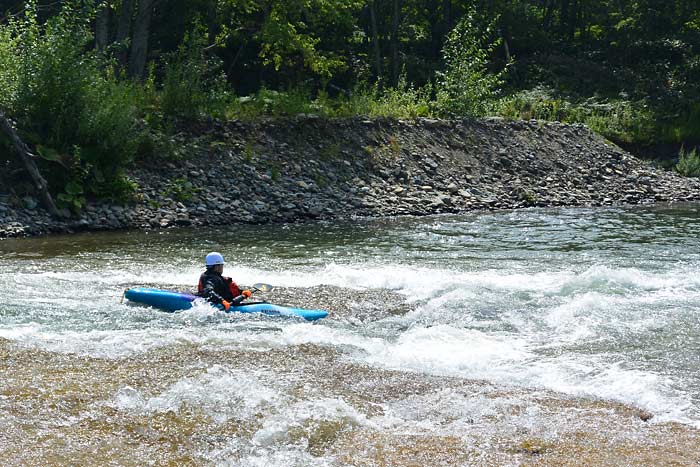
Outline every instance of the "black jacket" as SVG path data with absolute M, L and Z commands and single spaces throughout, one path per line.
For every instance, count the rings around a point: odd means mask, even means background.
M 206 299 L 212 303 L 217 304 L 221 304 L 224 300 L 228 302 L 232 305 L 238 304 L 246 298 L 242 295 L 234 296 L 231 289 L 233 284 L 234 291 L 239 289 L 233 282 L 231 278 L 225 277 L 211 269 L 208 269 L 200 276 L 197 295 Z

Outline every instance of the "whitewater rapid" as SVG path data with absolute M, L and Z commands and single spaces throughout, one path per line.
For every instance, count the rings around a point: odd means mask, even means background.
M 15 240 L 0 244 L 0 337 L 24 349 L 117 362 L 145 359 L 157 367 L 156 355 L 189 351 L 249 355 L 292 355 L 300 349 L 323 349 L 334 358 L 330 368 L 341 373 L 345 365 L 424 378 L 458 378 L 536 394 L 545 391 L 627 404 L 653 413 L 652 423 L 677 422 L 700 429 L 700 253 L 696 243 L 700 225 L 697 206 L 681 210 L 548 210 L 364 222 L 348 225 L 289 226 L 278 230 L 252 226 L 243 231 L 169 231 Z M 328 465 L 328 458 L 311 455 L 294 436 L 302 426 L 310 440 L 315 430 L 369 430 L 463 436 L 492 429 L 473 422 L 504 410 L 503 404 L 523 405 L 523 399 L 499 400 L 438 385 L 431 393 L 382 401 L 380 414 L 306 383 L 292 356 L 278 368 L 239 366 L 233 360 L 200 367 L 199 372 L 161 380 L 155 389 L 148 390 L 124 383 L 104 395 L 92 410 L 114 410 L 132 417 L 156 418 L 197 408 L 223 427 L 233 422 L 257 427 L 245 437 L 228 439 L 206 455 L 220 465 L 237 452 L 236 465 Z M 220 250 L 229 260 L 225 271 L 241 284 L 271 283 L 280 293 L 266 298 L 301 307 L 310 301 L 331 311 L 331 317 L 318 323 L 227 315 L 202 303 L 182 313 L 170 314 L 131 305 L 122 300 L 123 289 L 137 285 L 183 290 L 192 289 L 201 271 L 201 260 L 208 250 Z M 533 419 L 524 416 L 513 425 L 532 429 Z M 78 421 L 95 416 L 84 413 L 72 416 Z

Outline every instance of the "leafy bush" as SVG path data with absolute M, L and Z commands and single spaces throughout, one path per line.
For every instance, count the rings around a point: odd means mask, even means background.
M 505 70 L 495 73 L 491 73 L 488 68 L 489 58 L 500 41 L 490 41 L 489 36 L 493 23 L 482 31 L 477 25 L 475 9 L 472 7 L 448 35 L 443 50 L 443 57 L 446 67 L 443 72 L 438 72 L 438 82 L 436 88 L 436 106 L 443 115 L 476 117 L 484 115 L 502 84 Z
M 182 177 L 171 180 L 166 188 L 162 193 L 165 196 L 169 196 L 179 201 L 189 201 L 199 190 L 198 188 L 194 187 L 192 183 L 184 177 Z
M 119 182 L 120 169 L 133 158 L 140 131 L 136 121 L 139 113 L 134 85 L 120 82 L 96 53 L 89 51 L 88 44 L 92 42 L 92 35 L 89 29 L 89 11 L 74 9 L 71 3 L 65 4 L 59 14 L 50 18 L 43 24 L 39 23 L 36 3 L 28 2 L 25 17 L 11 19 L 0 27 L 0 107 L 16 120 L 24 138 L 31 144 L 42 145 L 39 152 L 47 159 L 51 169 L 45 171 L 52 190 L 59 193 L 66 185 L 71 187 L 64 197 L 72 197 L 79 188 L 92 195 L 103 185 L 128 186 Z M 127 193 L 114 193 L 118 198 Z M 70 203 L 76 209 L 80 203 Z
M 221 71 L 221 64 L 219 60 L 207 54 L 207 31 L 203 26 L 196 24 L 192 30 L 186 34 L 183 42 L 176 51 L 167 56 L 165 65 L 161 100 L 162 110 L 166 115 L 189 118 L 194 118 L 203 113 L 222 115 L 229 97 L 225 85 L 225 77 Z
M 653 114 L 644 103 L 636 103 L 624 100 L 604 101 L 591 98 L 579 103 L 572 102 L 563 97 L 555 96 L 554 91 L 539 87 L 531 90 L 524 91 L 500 100 L 493 108 L 494 113 L 508 119 L 534 119 L 552 121 L 560 121 L 566 123 L 584 123 L 593 130 L 614 141 L 621 142 L 650 142 L 658 130 Z
M 66 186 L 63 192 L 58 194 L 57 201 L 58 206 L 62 208 L 67 208 L 77 213 L 80 212 L 85 205 L 86 201 L 84 195 L 83 186 L 75 182 L 69 182 Z
M 348 96 L 342 95 L 332 98 L 324 91 L 319 91 L 314 99 L 308 89 L 292 89 L 284 92 L 271 90 L 264 88 L 254 95 L 239 98 L 230 108 L 229 116 L 247 119 L 255 119 L 263 116 L 278 117 L 293 116 L 303 114 L 311 114 L 327 117 L 350 117 L 360 115 L 376 117 L 410 118 L 432 116 L 434 104 L 431 100 L 431 89 L 429 85 L 417 88 L 407 83 L 403 74 L 396 88 L 380 89 L 378 84 L 371 87 L 359 86 Z
M 7 111 L 11 109 L 16 99 L 17 91 L 19 84 L 18 77 L 20 58 L 17 52 L 19 38 L 14 32 L 14 27 L 10 26 L 0 26 L 0 110 Z
M 420 87 L 415 87 L 407 82 L 405 74 L 402 74 L 396 87 L 380 90 L 377 85 L 370 89 L 360 89 L 349 101 L 347 106 L 348 114 L 353 115 L 365 115 L 373 117 L 383 117 L 404 118 L 427 117 L 433 114 L 434 103 L 431 98 L 432 88 L 430 84 Z
M 684 148 L 682 148 L 679 154 L 679 160 L 675 168 L 678 173 L 687 177 L 700 177 L 700 154 L 698 154 L 696 149 L 691 150 L 690 152 L 686 152 Z
M 255 95 L 239 97 L 229 108 L 229 115 L 245 119 L 252 119 L 265 116 L 276 117 L 294 116 L 295 115 L 311 113 L 324 115 L 328 115 L 328 109 L 323 106 L 314 105 L 309 91 L 301 88 L 293 89 L 286 91 L 281 91 L 271 90 L 263 87 Z
M 137 119 L 141 112 L 138 103 L 139 86 L 129 82 L 119 82 L 113 75 L 107 74 L 96 79 L 91 86 L 83 90 L 84 107 L 79 115 L 77 140 L 81 146 L 84 160 L 95 165 L 106 174 L 113 175 L 133 159 L 140 140 L 141 129 Z

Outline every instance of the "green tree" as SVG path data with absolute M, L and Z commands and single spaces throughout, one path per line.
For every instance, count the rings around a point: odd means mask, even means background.
M 122 169 L 135 154 L 140 132 L 137 122 L 136 88 L 128 83 L 121 83 L 88 47 L 93 41 L 90 26 L 92 11 L 69 3 L 64 5 L 60 13 L 41 23 L 35 3 L 27 3 L 25 14 L 11 19 L 0 27 L 0 62 L 3 70 L 0 74 L 0 88 L 4 91 L 0 103 L 0 109 L 16 120 L 25 140 L 34 145 L 53 170 L 45 170 L 54 191 L 60 193 L 69 182 L 84 185 L 87 192 L 104 194 L 112 189 L 127 188 L 127 184 L 122 183 Z M 117 197 L 125 193 L 112 193 Z
M 349 67 L 346 55 L 348 38 L 353 36 L 355 17 L 361 5 L 360 0 L 270 0 L 264 1 L 240 0 L 223 0 L 220 4 L 219 16 L 226 19 L 222 24 L 219 42 L 225 47 L 239 48 L 234 60 L 235 64 L 246 48 L 254 52 L 253 63 L 242 64 L 246 66 L 254 65 L 262 69 L 270 82 L 288 86 L 303 82 L 309 74 L 319 80 L 326 81 Z
M 492 101 L 503 82 L 504 70 L 494 73 L 490 72 L 488 67 L 490 58 L 499 41 L 490 38 L 493 23 L 489 26 L 480 31 L 476 18 L 476 12 L 473 10 L 462 18 L 453 30 L 448 35 L 443 51 L 445 70 L 438 73 L 437 98 L 437 105 L 441 112 L 446 115 L 466 116 L 475 117 L 483 115 Z

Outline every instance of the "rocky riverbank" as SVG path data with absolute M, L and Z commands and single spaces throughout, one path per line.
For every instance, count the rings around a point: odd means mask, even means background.
M 581 126 L 535 121 L 508 122 L 498 119 L 467 121 L 363 119 L 329 120 L 309 117 L 260 123 L 215 122 L 180 133 L 182 158 L 140 162 L 128 175 L 139 185 L 134 201 L 126 206 L 90 202 L 80 215 L 57 220 L 52 218 L 31 199 L 0 198 L 0 237 L 79 231 L 254 223 L 289 222 L 357 216 L 421 215 L 475 210 L 512 209 L 535 206 L 584 206 L 695 201 L 700 200 L 700 180 L 684 178 L 674 173 L 652 167 Z

